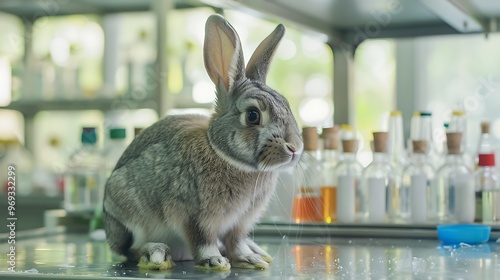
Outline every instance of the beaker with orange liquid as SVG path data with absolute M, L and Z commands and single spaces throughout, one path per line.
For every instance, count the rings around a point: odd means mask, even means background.
M 295 182 L 295 192 L 292 210 L 292 220 L 297 223 L 310 222 L 323 222 L 322 208 L 322 204 L 320 188 L 321 180 L 321 166 L 320 157 L 318 149 L 318 136 L 316 128 L 312 127 L 305 127 L 302 132 L 304 141 L 304 149 L 299 166 L 296 171 Z
M 337 187 L 335 175 L 335 168 L 338 161 L 339 131 L 338 125 L 333 127 L 327 127 L 322 130 L 323 147 L 321 159 L 322 161 L 322 182 L 320 187 L 322 200 L 323 210 L 322 208 L 324 222 L 329 223 L 335 222 L 337 220 L 336 213 Z

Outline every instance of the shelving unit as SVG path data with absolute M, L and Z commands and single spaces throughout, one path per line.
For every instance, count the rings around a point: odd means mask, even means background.
M 37 19 L 47 16 L 61 16 L 77 14 L 97 14 L 102 15 L 125 12 L 151 11 L 156 15 L 157 27 L 157 50 L 165 50 L 168 39 L 167 34 L 167 13 L 173 9 L 184 9 L 200 7 L 204 7 L 208 5 L 198 1 L 167 0 L 163 1 L 145 0 L 110 0 L 106 1 L 92 0 L 75 1 L 71 0 L 61 0 L 50 2 L 28 1 L 1 1 L 0 6 L 0 11 L 14 15 L 20 18 L 25 26 L 24 42 L 25 54 L 25 62 L 31 54 L 32 25 Z M 72 100 L 17 100 L 6 106 L 0 106 L 0 109 L 12 109 L 22 113 L 25 120 L 25 145 L 29 150 L 33 148 L 32 138 L 33 130 L 33 118 L 39 111 L 64 110 L 96 110 L 107 111 L 117 109 L 138 109 L 147 108 L 154 109 L 161 117 L 171 106 L 168 101 L 167 77 L 161 77 L 157 82 L 153 91 L 146 99 L 140 100 L 119 96 L 112 98 L 104 98 Z M 166 73 L 168 57 L 165 53 L 159 51 L 155 63 L 155 69 L 161 73 Z M 117 50 L 105 46 L 103 64 L 104 80 L 114 75 L 109 73 L 109 64 L 105 57 Z M 113 30 L 108 30 L 104 23 L 103 27 L 105 35 L 113 37 Z

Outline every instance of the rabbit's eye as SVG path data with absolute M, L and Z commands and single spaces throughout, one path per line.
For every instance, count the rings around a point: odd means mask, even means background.
M 260 123 L 260 112 L 256 109 L 250 109 L 246 114 L 246 121 L 248 125 L 259 125 Z

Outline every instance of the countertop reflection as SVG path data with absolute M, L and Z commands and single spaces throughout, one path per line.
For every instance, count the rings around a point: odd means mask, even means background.
M 500 243 L 491 242 L 484 244 L 472 246 L 465 244 L 455 247 L 443 247 L 437 240 L 365 238 L 311 237 L 271 237 L 255 236 L 255 240 L 274 257 L 274 261 L 267 270 L 250 270 L 234 268 L 227 272 L 206 272 L 194 269 L 194 262 L 177 262 L 175 268 L 170 271 L 153 271 L 141 270 L 132 264 L 122 264 L 120 258 L 111 253 L 105 242 L 91 240 L 86 234 L 65 234 L 48 237 L 21 240 L 16 243 L 16 273 L 7 272 L 7 244 L 1 244 L 0 267 L 0 278 L 11 279 L 67 279 L 118 278 L 197 279 L 330 279 L 487 279 L 500 279 Z

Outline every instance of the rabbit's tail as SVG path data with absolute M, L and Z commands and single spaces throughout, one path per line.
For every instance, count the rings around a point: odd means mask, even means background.
M 129 259 L 129 249 L 133 243 L 133 236 L 131 232 L 120 222 L 110 214 L 109 214 L 104 207 L 103 212 L 103 220 L 107 238 L 108 243 L 112 251 L 121 255 L 125 256 Z

